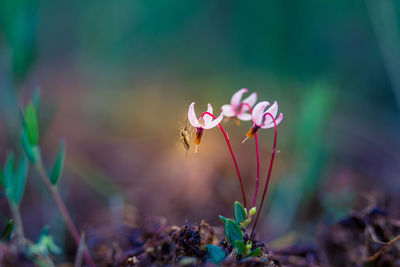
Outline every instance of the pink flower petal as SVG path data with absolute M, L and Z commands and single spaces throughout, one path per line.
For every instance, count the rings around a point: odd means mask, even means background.
M 264 129 L 273 128 L 274 126 L 274 124 L 271 118 L 271 122 L 267 124 L 260 126 L 263 130 Z M 281 112 L 279 116 L 275 121 L 277 126 L 278 125 L 280 124 L 280 123 L 283 119 L 283 115 Z M 265 117 L 269 117 L 268 115 Z
M 231 105 L 234 106 L 239 106 L 241 102 L 241 99 L 244 93 L 245 93 L 249 90 L 245 88 L 243 88 L 241 89 L 234 94 L 231 99 Z
M 268 101 L 263 101 L 259 103 L 254 107 L 252 115 L 252 119 L 255 124 L 259 126 L 260 125 L 262 124 L 264 111 L 266 107 L 270 105 Z
M 231 117 L 235 116 L 235 113 L 232 108 L 231 105 L 225 104 L 227 105 L 224 105 L 221 107 L 223 115 L 226 117 Z
M 275 100 L 273 104 L 264 114 L 269 113 L 273 116 L 272 117 L 276 118 L 276 117 L 278 110 L 278 104 Z M 272 123 L 272 120 L 270 116 L 266 115 L 265 118 L 264 124 L 266 125 Z
M 204 122 L 204 124 L 206 124 L 210 123 L 213 119 L 213 117 L 207 114 L 203 116 Z M 207 112 L 213 114 L 213 109 L 211 105 L 212 104 L 208 104 L 208 107 Z
M 242 101 L 244 103 L 246 103 L 252 107 L 256 102 L 257 100 L 257 93 L 253 92 L 255 93 L 253 93 Z M 248 107 L 246 106 L 245 105 L 243 110 L 248 110 Z
M 209 123 L 205 124 L 203 128 L 206 129 L 210 129 L 216 126 L 222 121 L 223 117 L 224 117 L 222 111 L 221 114 L 214 120 Z
M 192 126 L 195 127 L 201 127 L 201 126 L 198 120 L 194 110 L 194 103 L 195 105 L 194 101 L 189 107 L 188 112 L 188 119 Z
M 243 113 L 245 112 L 242 113 L 237 115 L 236 117 L 241 120 L 244 121 L 250 121 L 252 119 L 251 114 L 247 113 Z

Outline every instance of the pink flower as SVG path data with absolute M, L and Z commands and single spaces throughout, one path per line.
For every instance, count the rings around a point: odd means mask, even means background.
M 253 93 L 245 99 L 241 101 L 241 99 L 244 93 L 248 92 L 248 89 L 244 88 L 238 91 L 232 96 L 230 105 L 228 104 L 222 106 L 222 112 L 225 117 L 234 117 L 239 120 L 248 121 L 252 118 L 250 113 L 246 112 L 249 111 L 249 106 L 251 107 L 256 103 L 257 97 L 257 93 Z
M 283 119 L 283 115 L 281 112 L 278 117 L 279 118 L 276 118 L 278 111 L 278 103 L 275 101 L 271 107 L 264 112 L 265 108 L 270 105 L 268 101 L 262 101 L 255 106 L 253 110 L 252 117 L 253 125 L 246 135 L 247 136 L 245 140 L 243 142 L 248 138 L 252 138 L 257 131 L 257 130 L 261 128 L 266 129 L 274 127 L 274 123 L 272 118 L 271 117 L 268 113 L 272 115 L 272 116 L 275 120 L 277 126 Z
M 195 105 L 194 101 L 189 107 L 188 112 L 188 119 L 192 126 L 196 128 L 196 133 L 195 140 L 196 150 L 197 152 L 197 147 L 200 143 L 201 139 L 204 129 L 210 129 L 216 126 L 222 121 L 223 117 L 223 113 L 221 111 L 221 113 L 216 119 L 215 116 L 209 115 L 213 114 L 213 109 L 211 105 L 212 104 L 208 104 L 208 108 L 207 111 L 209 114 L 205 114 L 204 116 L 197 119 L 197 117 L 194 110 L 194 103 Z

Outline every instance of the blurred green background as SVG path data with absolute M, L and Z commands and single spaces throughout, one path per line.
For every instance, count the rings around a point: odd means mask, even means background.
M 232 215 L 231 207 L 234 200 L 240 200 L 240 190 L 230 157 L 220 133 L 215 129 L 206 132 L 197 155 L 191 150 L 185 160 L 185 150 L 178 141 L 180 124 L 185 124 L 188 105 L 195 100 L 198 115 L 210 102 L 216 111 L 220 106 L 229 102 L 232 94 L 242 87 L 259 93 L 259 100 L 278 101 L 285 118 L 278 129 L 278 155 L 272 176 L 272 182 L 259 232 L 266 241 L 294 233 L 295 239 L 307 239 L 319 222 L 331 223 L 347 214 L 352 208 L 373 203 L 398 203 L 400 160 L 399 116 L 400 98 L 400 5 L 398 1 L 318 1 L 314 0 L 224 1 L 130 1 L 122 0 L 54 1 L 2 0 L 0 4 L 0 158 L 3 163 L 7 149 L 18 148 L 18 108 L 27 103 L 35 88 L 40 87 L 42 98 L 40 110 L 43 154 L 50 167 L 57 148 L 58 139 L 62 137 L 67 141 L 67 160 L 61 190 L 78 224 L 90 234 L 101 226 L 120 223 L 128 217 L 165 216 L 173 223 L 182 224 L 186 218 L 196 222 L 205 219 L 215 225 L 219 224 L 217 214 Z M 22 209 L 28 235 L 34 238 L 45 223 L 62 232 L 58 212 L 39 180 L 35 171 L 31 170 Z M 244 177 L 249 200 L 254 190 L 256 167 L 253 140 L 240 144 L 250 124 L 243 123 L 239 128 L 232 121 L 226 125 Z M 273 134 L 273 130 L 260 132 L 262 148 L 262 177 L 265 178 L 270 156 Z M 7 216 L 7 208 L 3 202 L 1 211 Z

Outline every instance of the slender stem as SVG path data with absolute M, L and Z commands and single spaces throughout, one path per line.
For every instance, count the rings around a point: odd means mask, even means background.
M 221 124 L 219 122 L 218 126 L 222 133 L 225 139 L 227 144 L 234 163 L 235 168 L 237 173 L 241 188 L 243 200 L 244 207 L 247 208 L 247 204 L 246 199 L 245 192 L 241 176 L 236 159 L 231 146 L 229 138 Z M 203 119 L 204 115 L 207 115 L 212 116 L 214 120 L 215 119 L 217 118 L 212 114 L 208 112 L 204 112 L 201 116 Z
M 25 238 L 24 234 L 23 225 L 22 221 L 19 207 L 17 204 L 13 203 L 10 201 L 9 203 L 12 214 L 13 220 L 14 220 L 16 239 L 18 240 L 18 244 L 21 246 L 24 246 L 25 244 Z
M 38 171 L 40 176 L 48 189 L 52 195 L 64 219 L 68 229 L 78 247 L 80 244 L 80 237 L 77 228 L 73 222 L 71 217 L 62 199 L 57 187 L 51 184 L 48 176 L 42 164 L 41 160 L 38 160 L 35 165 Z M 94 267 L 96 266 L 87 249 L 85 249 L 84 255 L 87 262 L 90 266 Z
M 252 207 L 255 207 L 258 194 L 259 185 L 260 177 L 260 156 L 259 149 L 258 136 L 256 131 L 255 134 L 255 141 L 256 149 L 257 165 L 257 169 L 256 186 L 253 200 Z M 247 103 L 242 102 L 241 105 L 242 106 L 247 106 L 251 114 L 252 114 L 253 110 L 251 106 Z
M 266 113 L 265 112 L 264 117 L 267 115 L 270 116 L 273 121 L 274 125 L 274 136 L 273 149 L 269 166 L 266 183 L 263 191 L 262 198 L 259 209 L 258 209 L 255 221 L 253 226 L 252 229 L 250 237 L 253 238 L 253 236 L 259 217 L 262 209 L 269 183 L 271 175 L 272 169 L 273 164 L 276 153 L 277 133 L 277 125 L 274 117 L 270 113 Z
M 256 153 L 257 157 L 257 174 L 256 185 L 252 207 L 254 207 L 256 206 L 256 202 L 258 193 L 260 177 L 260 154 L 259 149 L 258 136 L 256 131 L 255 136 Z

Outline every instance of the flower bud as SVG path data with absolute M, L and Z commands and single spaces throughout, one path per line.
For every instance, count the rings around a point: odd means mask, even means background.
M 251 216 L 255 215 L 257 210 L 257 209 L 258 208 L 254 207 L 250 209 L 249 214 Z

